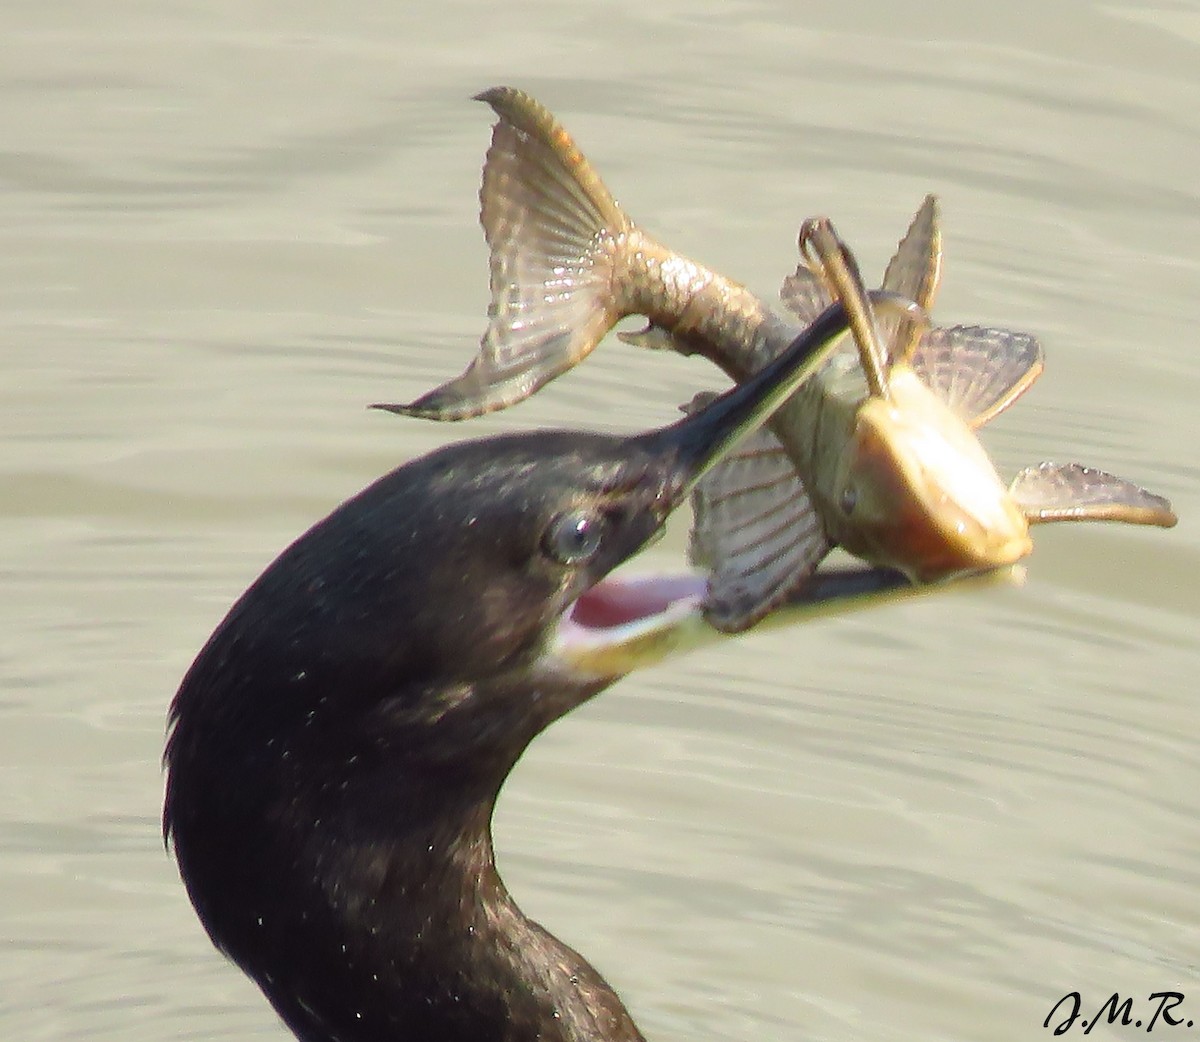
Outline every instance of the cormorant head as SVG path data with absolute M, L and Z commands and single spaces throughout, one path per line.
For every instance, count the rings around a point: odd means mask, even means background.
M 673 425 L 631 437 L 545 430 L 457 443 L 401 466 L 334 510 L 282 553 L 234 605 L 189 670 L 173 703 L 165 823 L 184 862 L 186 817 L 205 807 L 222 816 L 239 806 L 260 816 L 272 801 L 285 808 L 320 797 L 334 801 L 356 779 L 397 771 L 413 776 L 447 768 L 441 791 L 478 785 L 492 793 L 532 736 L 558 716 L 642 662 L 659 657 L 683 627 L 700 625 L 704 579 L 618 581 L 606 576 L 654 538 L 703 473 L 787 399 L 845 327 L 843 311 L 834 306 L 763 372 Z

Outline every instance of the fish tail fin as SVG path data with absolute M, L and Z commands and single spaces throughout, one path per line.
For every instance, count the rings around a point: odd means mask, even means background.
M 464 419 L 515 404 L 582 360 L 624 313 L 619 305 L 617 269 L 633 226 L 567 132 L 544 106 L 528 95 L 510 87 L 496 87 L 477 95 L 499 116 L 488 151 L 480 194 L 482 223 L 490 251 L 491 318 L 481 343 L 481 352 L 464 373 L 408 405 L 382 406 L 391 411 L 441 420 Z

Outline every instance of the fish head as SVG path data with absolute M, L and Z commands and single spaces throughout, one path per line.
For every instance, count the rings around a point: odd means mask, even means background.
M 1032 551 L 1027 520 L 1008 492 L 971 428 L 942 402 L 910 368 L 899 363 L 889 375 L 889 397 L 870 397 L 858 410 L 852 435 L 837 468 L 833 509 L 840 521 L 838 539 L 846 549 L 873 563 L 893 567 L 917 581 L 930 582 L 962 573 L 1011 565 Z

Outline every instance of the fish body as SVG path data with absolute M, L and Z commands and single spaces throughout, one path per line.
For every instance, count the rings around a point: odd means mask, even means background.
M 1006 489 L 973 432 L 1018 397 L 1042 371 L 1042 350 L 1032 336 L 981 327 L 925 328 L 905 313 L 875 313 L 852 256 L 826 221 L 808 222 L 801 236 L 801 263 L 783 285 L 782 298 L 792 316 L 782 317 L 742 285 L 662 245 L 627 216 L 553 114 L 524 92 L 497 87 L 478 96 L 498 114 L 481 186 L 481 219 L 490 250 L 491 308 L 479 355 L 462 375 L 396 411 L 436 419 L 462 419 L 516 403 L 582 360 L 620 319 L 637 313 L 649 320 L 645 331 L 621 336 L 638 345 L 706 356 L 740 384 L 776 357 L 835 299 L 856 315 L 854 343 L 847 343 L 776 412 L 770 423 L 705 478 L 694 492 L 693 558 L 710 571 L 709 620 L 721 630 L 745 629 L 804 583 L 834 546 L 923 582 L 1014 563 L 1030 551 L 1029 522 L 1064 519 L 1045 498 L 1049 488 L 1067 496 L 1080 481 L 1023 480 Z M 882 288 L 929 309 L 941 277 L 941 242 L 936 201 L 929 196 L 917 213 L 885 273 Z M 1107 494 L 1116 507 L 1142 490 L 1114 478 Z M 1036 485 L 1043 497 L 1036 511 L 1024 510 L 1015 492 Z M 1167 522 L 1157 497 L 1141 501 L 1143 516 Z M 1095 497 L 1104 500 L 1103 482 L 1089 471 Z

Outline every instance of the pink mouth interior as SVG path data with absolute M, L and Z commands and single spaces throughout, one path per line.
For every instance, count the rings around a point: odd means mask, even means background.
M 705 593 L 706 583 L 703 578 L 690 576 L 648 577 L 636 579 L 607 579 L 588 590 L 575 603 L 570 614 L 570 620 L 577 625 L 591 629 L 607 629 L 660 614 L 680 600 L 701 598 Z

